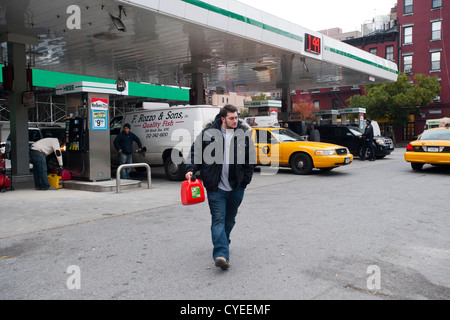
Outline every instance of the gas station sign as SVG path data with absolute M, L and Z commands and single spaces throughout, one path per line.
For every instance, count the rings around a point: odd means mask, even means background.
M 91 117 L 90 121 L 91 125 L 91 130 L 103 131 L 108 130 L 108 100 L 99 98 L 91 97 Z

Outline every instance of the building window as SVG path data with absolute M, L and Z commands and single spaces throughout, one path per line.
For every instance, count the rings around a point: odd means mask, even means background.
M 404 0 L 404 13 L 407 14 L 413 13 L 413 0 Z
M 377 48 L 370 48 L 369 50 L 369 54 L 370 53 L 374 55 L 377 55 Z
M 333 99 L 332 102 L 332 109 L 335 110 L 339 110 L 339 108 L 340 104 L 338 99 Z
M 413 35 L 413 27 L 411 26 L 407 27 L 404 27 L 404 39 L 403 43 L 406 44 L 410 44 L 412 43 Z
M 409 141 L 414 140 L 415 124 L 414 122 L 409 122 L 404 126 L 403 131 L 403 141 Z
M 320 101 L 317 100 L 313 101 L 313 102 L 315 109 L 319 109 L 320 105 L 319 106 L 319 102 Z
M 412 64 L 413 56 L 411 55 L 406 55 L 408 56 L 403 56 L 403 72 L 407 74 L 411 74 L 412 72 Z
M 441 31 L 442 21 L 433 21 L 432 23 L 431 21 L 432 31 L 431 40 L 441 40 Z
M 438 8 L 442 7 L 442 0 L 432 0 L 432 6 L 433 10 L 434 8 Z
M 441 56 L 441 52 L 439 51 L 435 52 L 431 52 L 431 71 L 439 71 L 441 63 L 440 64 Z
M 439 94 L 438 96 L 434 97 L 433 100 L 435 102 L 439 102 L 441 101 L 440 96 Z M 439 80 L 438 78 L 439 84 L 440 86 L 442 91 L 441 80 L 443 79 L 439 78 Z
M 385 59 L 387 60 L 394 61 L 394 46 L 386 46 L 385 51 Z

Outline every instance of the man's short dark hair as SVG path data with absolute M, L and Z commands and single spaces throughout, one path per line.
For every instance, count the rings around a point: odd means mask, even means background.
M 221 108 L 219 114 L 220 117 L 226 117 L 228 113 L 233 113 L 237 112 L 237 108 L 234 106 L 230 104 L 228 104 Z

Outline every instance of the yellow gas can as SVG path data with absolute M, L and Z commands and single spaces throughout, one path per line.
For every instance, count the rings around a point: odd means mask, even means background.
M 49 185 L 54 188 L 57 189 L 63 188 L 62 187 L 62 181 L 61 176 L 59 176 L 55 174 L 49 174 L 48 177 Z

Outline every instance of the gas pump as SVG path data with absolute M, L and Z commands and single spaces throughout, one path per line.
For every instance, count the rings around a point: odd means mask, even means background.
M 89 82 L 82 81 L 73 83 L 56 85 L 56 93 L 60 95 L 65 95 L 66 99 L 66 111 L 70 116 L 66 123 L 66 142 L 67 160 L 66 168 L 71 174 L 73 179 L 96 181 L 111 180 L 111 159 L 110 140 L 109 117 L 109 99 L 110 95 L 128 95 L 128 87 L 125 81 L 125 88 L 121 82 L 122 87 L 118 88 L 115 84 Z
M 109 142 L 110 138 L 108 120 L 108 96 L 97 93 L 83 93 L 78 95 L 74 94 L 66 101 L 76 101 L 82 105 L 78 105 L 78 113 L 66 121 L 66 149 L 67 155 L 66 168 L 71 174 L 73 180 L 103 181 L 111 179 L 110 153 Z
M 89 169 L 87 169 L 86 164 L 88 162 L 89 142 L 89 134 L 87 126 L 87 118 L 76 117 L 67 120 L 66 125 L 66 142 L 67 162 L 66 166 L 71 173 L 73 177 L 84 178 L 88 178 L 89 174 Z

